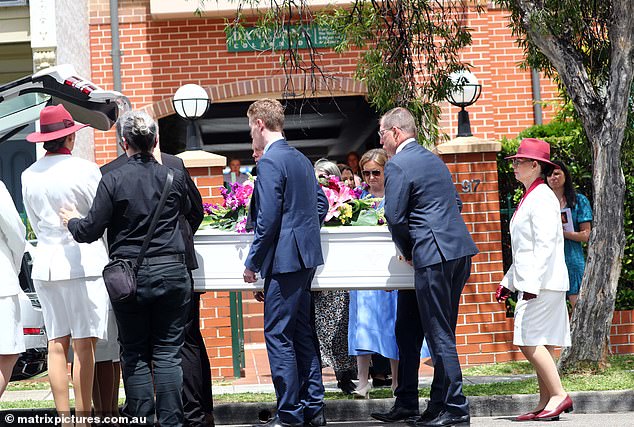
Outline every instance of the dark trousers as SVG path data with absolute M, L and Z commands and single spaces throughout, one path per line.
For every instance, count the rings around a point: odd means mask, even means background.
M 420 362 L 420 354 L 424 337 L 423 329 L 419 313 L 415 290 L 399 290 L 397 297 L 397 313 L 395 327 L 396 340 L 399 352 L 398 383 L 395 393 L 395 406 L 411 409 L 418 409 L 418 374 Z
M 297 272 L 273 275 L 265 279 L 264 290 L 265 295 L 264 310 L 264 332 L 271 372 L 277 399 L 277 415 L 284 423 L 300 423 L 311 420 L 323 407 L 324 388 L 322 382 L 319 358 L 315 343 L 315 337 L 311 322 L 311 302 L 310 285 L 315 269 L 304 269 Z
M 133 417 L 146 417 L 148 424 L 155 423 L 155 412 L 161 427 L 182 426 L 183 422 L 182 387 L 182 376 L 180 350 L 183 343 L 185 322 L 190 301 L 191 287 L 189 275 L 183 263 L 168 263 L 159 265 L 141 266 L 138 273 L 136 298 L 130 302 L 112 303 L 118 326 L 121 349 L 121 362 L 126 398 L 126 403 L 123 409 L 125 415 Z
M 183 405 L 185 422 L 186 426 L 198 427 L 207 425 L 206 415 L 213 413 L 212 383 L 209 358 L 206 351 L 206 347 L 200 329 L 200 293 L 192 292 L 189 310 L 184 330 L 184 343 L 181 350 L 183 377 Z
M 399 293 L 396 328 L 396 335 L 400 358 L 399 365 L 399 386 L 396 391 L 397 400 L 396 404 L 410 408 L 418 407 L 417 390 L 419 360 L 423 337 L 427 339 L 434 366 L 434 375 L 431 388 L 429 408 L 433 411 L 445 410 L 455 415 L 464 415 L 469 413 L 468 402 L 462 391 L 462 374 L 456 348 L 455 334 L 461 293 L 470 275 L 471 265 L 471 257 L 464 257 L 415 270 L 415 301 L 411 294 Z M 415 305 L 418 309 L 418 322 L 416 322 Z

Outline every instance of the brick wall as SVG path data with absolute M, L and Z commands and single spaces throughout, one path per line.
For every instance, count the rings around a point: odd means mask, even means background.
M 506 319 L 504 305 L 496 303 L 494 293 L 503 276 L 503 266 L 502 259 L 497 167 L 495 152 L 441 155 L 452 174 L 463 203 L 462 216 L 480 252 L 474 257 L 471 276 L 462 294 L 456 333 L 457 347 L 462 364 L 469 365 L 506 361 L 515 358 L 517 349 L 512 347 L 512 319 Z M 468 193 L 462 191 L 462 181 L 476 179 L 481 181 L 476 190 Z
M 119 0 L 120 37 L 122 54 L 121 73 L 123 92 L 130 97 L 134 108 L 141 108 L 170 99 L 177 88 L 186 83 L 196 83 L 208 88 L 235 82 L 256 81 L 282 75 L 278 54 L 250 52 L 230 53 L 226 51 L 224 28 L 224 20 L 220 18 L 197 18 L 162 21 L 152 20 L 149 11 L 149 0 Z M 467 14 L 468 24 L 473 30 L 473 45 L 464 51 L 463 58 L 473 65 L 473 70 L 483 86 L 482 96 L 476 104 L 468 108 L 471 116 L 473 134 L 483 138 L 498 139 L 504 136 L 513 136 L 533 123 L 530 72 L 521 70 L 516 66 L 522 61 L 522 52 L 515 44 L 508 25 L 507 11 L 490 7 L 480 14 L 473 12 Z M 111 58 L 110 20 L 107 0 L 90 0 L 90 38 L 92 73 L 93 80 L 104 88 L 111 89 L 113 84 Z M 341 55 L 323 48 L 322 63 L 325 70 L 337 77 L 352 77 L 361 51 L 354 50 Z M 113 133 L 96 132 L 96 161 L 103 163 L 115 157 L 116 151 Z M 448 135 L 456 136 L 458 109 L 445 103 L 442 124 Z M 555 86 L 547 80 L 542 79 L 542 99 L 551 101 L 556 95 Z M 546 119 L 552 116 L 552 107 L 545 107 Z M 172 113 L 169 104 L 166 113 Z
M 610 349 L 613 354 L 634 354 L 634 310 L 629 310 L 627 311 L 615 311 L 613 317 L 612 325 L 610 335 Z

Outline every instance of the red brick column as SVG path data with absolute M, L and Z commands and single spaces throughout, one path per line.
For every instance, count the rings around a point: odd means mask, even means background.
M 462 216 L 480 252 L 473 259 L 472 274 L 463 292 L 460 307 L 456 337 L 461 363 L 467 365 L 508 361 L 524 358 L 512 344 L 513 319 L 506 319 L 505 306 L 496 302 L 494 294 L 503 276 L 503 270 L 496 153 L 500 150 L 499 142 L 485 141 L 472 137 L 470 138 L 458 138 L 435 147 L 452 174 L 463 204 Z
M 634 354 L 634 310 L 626 310 L 622 311 L 615 311 L 614 313 L 610 336 L 610 350 L 612 354 Z
M 229 292 L 207 292 L 201 296 L 200 314 L 201 322 L 200 327 L 206 345 L 207 353 L 210 359 L 213 379 L 233 377 L 232 347 Z M 188 151 L 178 155 L 184 162 L 193 180 L 196 184 L 203 198 L 203 203 L 217 203 L 221 202 L 220 191 L 223 183 L 222 170 L 226 164 L 225 157 L 201 151 Z

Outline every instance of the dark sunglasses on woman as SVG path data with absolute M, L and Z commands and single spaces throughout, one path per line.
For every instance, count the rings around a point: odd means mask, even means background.
M 381 175 L 381 171 L 379 170 L 375 170 L 369 171 L 363 170 L 362 173 L 365 178 L 367 178 L 371 175 L 375 177 L 379 177 Z

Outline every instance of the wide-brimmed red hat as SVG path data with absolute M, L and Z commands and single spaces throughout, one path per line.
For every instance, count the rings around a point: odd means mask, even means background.
M 546 163 L 556 168 L 560 167 L 550 161 L 550 145 L 545 141 L 534 138 L 526 138 L 521 141 L 516 154 L 515 155 L 506 157 L 505 159 L 524 158 L 535 160 Z
M 54 106 L 46 106 L 40 113 L 40 132 L 33 132 L 26 137 L 27 141 L 32 142 L 44 142 L 53 140 L 67 136 L 87 126 L 83 124 L 76 124 L 69 112 L 61 104 Z

